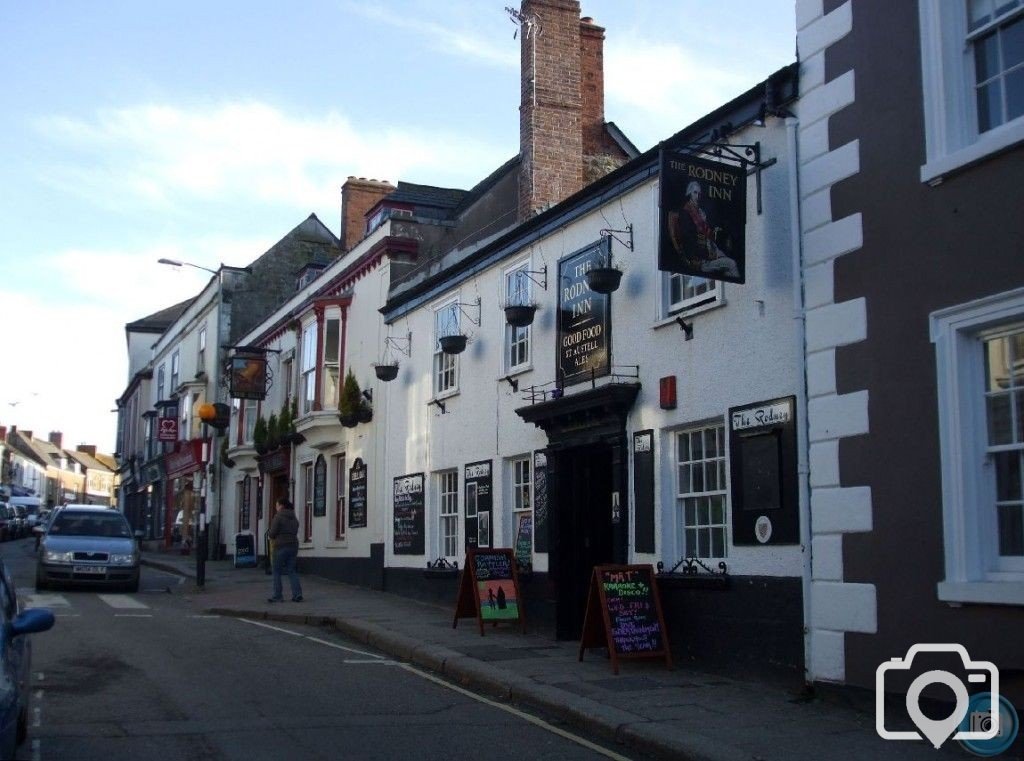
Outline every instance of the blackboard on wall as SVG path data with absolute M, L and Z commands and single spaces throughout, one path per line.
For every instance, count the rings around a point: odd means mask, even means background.
M 349 527 L 356 528 L 367 526 L 367 468 L 360 457 L 356 459 L 349 471 Z
M 544 452 L 536 451 L 534 455 L 534 519 L 533 523 L 535 551 L 539 553 L 548 553 L 548 512 L 549 504 L 547 474 L 547 457 Z
M 493 502 L 492 485 L 492 469 L 491 460 L 467 463 L 464 470 L 465 492 L 465 546 L 466 550 L 478 547 L 491 547 L 491 524 Z
M 314 468 L 314 485 L 313 516 L 322 517 L 326 515 L 327 483 L 327 469 L 325 457 L 321 454 L 316 457 Z
M 634 546 L 636 552 L 651 553 L 655 552 L 655 522 L 653 430 L 634 433 L 633 438 L 634 502 L 635 502 L 634 517 Z
M 618 659 L 623 658 L 640 658 L 663 657 L 668 667 L 672 669 L 672 662 L 660 599 L 653 567 L 649 565 L 616 565 L 596 566 L 593 570 L 586 608 L 578 660 L 583 660 L 584 651 L 589 648 L 607 647 L 614 673 L 618 675 Z
M 424 488 L 424 473 L 417 473 L 394 478 L 393 495 L 393 552 L 397 555 L 422 555 L 425 551 Z
M 488 621 L 494 624 L 519 622 L 525 634 L 525 617 L 522 609 L 514 554 L 510 548 L 493 549 L 474 549 L 468 551 L 460 578 L 453 628 L 457 628 L 458 618 L 477 617 L 481 637 L 484 633 L 483 622 Z

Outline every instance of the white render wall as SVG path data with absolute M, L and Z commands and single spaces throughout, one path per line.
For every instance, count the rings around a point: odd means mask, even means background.
M 385 402 L 388 410 L 380 430 L 382 462 L 377 489 L 389 503 L 392 477 L 423 472 L 426 478 L 426 556 L 393 555 L 390 514 L 385 529 L 387 566 L 418 567 L 439 555 L 437 494 L 432 476 L 442 470 L 457 469 L 462 490 L 464 465 L 489 458 L 494 465 L 493 546 L 512 546 L 507 460 L 546 446 L 543 431 L 522 421 L 513 410 L 527 404 L 503 379 L 503 269 L 528 256 L 533 271 L 547 266 L 548 289 L 533 288 L 540 305 L 532 330 L 532 369 L 517 375 L 520 389 L 554 380 L 558 260 L 598 241 L 600 229 L 634 226 L 634 252 L 613 241 L 613 258 L 624 271 L 622 286 L 611 297 L 613 366 L 640 365 L 642 389 L 627 423 L 627 434 L 653 427 L 656 432 L 656 554 L 630 556 L 631 561 L 676 563 L 683 554 L 676 537 L 673 432 L 698 422 L 726 422 L 727 408 L 798 393 L 800 357 L 792 281 L 789 184 L 785 129 L 780 119 L 771 119 L 769 128 L 752 128 L 729 138 L 732 143 L 762 143 L 762 160 L 779 159 L 762 173 L 763 214 L 757 215 L 755 177 L 748 178 L 747 284 L 724 286 L 725 304 L 692 315 L 694 339 L 686 342 L 678 323 L 662 314 L 662 275 L 657 269 L 658 184 L 657 177 L 593 211 L 395 321 L 391 336 L 412 335 L 412 358 L 402 357 L 399 379 L 375 390 L 375 405 Z M 433 309 L 454 296 L 464 304 L 482 300 L 480 327 L 462 316 L 462 328 L 471 338 L 465 352 L 459 356 L 459 393 L 442 397 L 447 413 L 432 405 Z M 730 547 L 726 561 L 732 574 L 799 576 L 801 571 L 800 546 Z M 658 378 L 677 375 L 679 405 L 673 411 L 658 408 Z M 547 571 L 547 556 L 539 555 L 533 567 Z M 463 497 L 460 493 L 460 543 L 462 538 Z M 566 389 L 568 395 L 589 387 L 585 384 Z M 632 483 L 627 496 L 632 517 Z M 476 318 L 476 306 L 464 308 Z

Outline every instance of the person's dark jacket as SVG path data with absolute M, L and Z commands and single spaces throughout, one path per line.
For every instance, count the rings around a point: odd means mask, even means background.
M 299 525 L 294 509 L 281 509 L 274 517 L 269 530 L 269 536 L 274 542 L 274 548 L 279 549 L 287 547 L 293 547 L 298 548 L 299 543 L 297 538 Z

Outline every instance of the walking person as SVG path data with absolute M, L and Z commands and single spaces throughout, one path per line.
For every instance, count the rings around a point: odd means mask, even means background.
M 281 602 L 283 598 L 282 581 L 282 574 L 288 574 L 293 602 L 303 602 L 301 586 L 296 567 L 296 563 L 299 543 L 297 538 L 299 526 L 291 501 L 282 496 L 276 502 L 276 512 L 269 531 L 269 536 L 273 542 L 273 596 L 267 599 L 269 603 Z

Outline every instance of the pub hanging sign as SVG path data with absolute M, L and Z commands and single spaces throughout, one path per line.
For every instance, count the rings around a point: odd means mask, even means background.
M 698 158 L 688 154 L 664 151 L 661 155 L 660 184 L 659 269 L 691 276 L 737 283 L 745 283 L 746 167 Z
M 236 354 L 229 359 L 229 373 L 230 397 L 238 399 L 250 399 L 262 401 L 266 398 L 268 376 L 267 371 L 266 359 L 264 355 Z
M 610 254 L 610 238 L 605 237 L 559 262 L 559 305 L 557 322 L 558 358 L 558 375 L 563 387 L 610 374 L 610 295 L 592 291 L 587 284 L 586 273 L 592 268 L 608 266 Z

